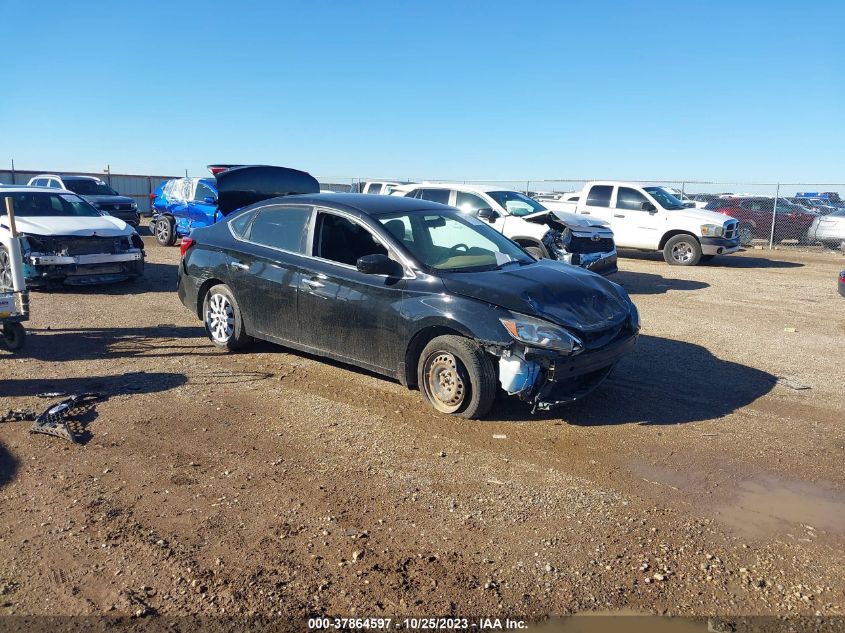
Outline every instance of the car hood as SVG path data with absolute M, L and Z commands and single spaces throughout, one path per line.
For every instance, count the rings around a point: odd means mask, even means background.
M 82 198 L 95 205 L 100 204 L 125 204 L 135 202 L 131 197 L 116 195 L 86 195 Z
M 563 263 L 545 259 L 528 265 L 520 266 L 512 265 L 500 270 L 471 273 L 450 273 L 442 275 L 443 283 L 449 292 L 489 303 L 513 311 L 545 319 L 552 322 L 586 332 L 603 330 L 620 324 L 630 316 L 629 300 L 624 290 L 619 286 L 597 274 Z
M 546 210 L 524 216 L 523 219 L 527 221 L 536 223 L 547 224 L 555 219 L 563 223 L 570 228 L 583 228 L 596 227 L 609 228 L 609 223 L 603 220 L 596 218 L 592 218 L 563 211 L 553 210 Z
M 695 208 L 685 208 L 681 210 L 671 210 L 666 213 L 671 213 L 673 218 L 682 218 L 697 222 L 721 225 L 727 220 L 726 215 L 715 211 Z
M 47 236 L 89 236 L 112 237 L 131 235 L 134 231 L 131 227 L 121 220 L 111 216 L 81 217 L 65 217 L 59 216 L 37 217 L 25 217 L 15 216 L 16 226 L 18 233 Z M 8 216 L 3 215 L 0 219 L 2 226 L 8 228 Z

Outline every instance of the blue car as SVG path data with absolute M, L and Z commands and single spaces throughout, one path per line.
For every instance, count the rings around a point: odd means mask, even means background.
M 218 193 L 215 178 L 194 178 L 180 178 L 167 181 L 153 201 L 153 219 L 151 229 L 156 239 L 161 245 L 172 246 L 178 238 L 186 236 L 195 228 L 208 226 L 214 224 L 220 216 L 217 205 Z

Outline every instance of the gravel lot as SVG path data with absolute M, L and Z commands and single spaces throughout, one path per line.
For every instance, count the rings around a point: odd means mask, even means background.
M 174 292 L 178 248 L 160 248 L 147 236 L 148 267 L 143 282 L 33 294 L 28 346 L 20 356 L 0 351 L 0 409 L 43 408 L 53 400 L 35 397 L 43 391 L 102 391 L 107 397 L 79 420 L 87 441 L 79 445 L 29 432 L 30 422 L 0 423 L 0 614 L 244 614 L 396 616 L 407 615 L 522 615 L 530 618 L 587 611 L 685 614 L 843 614 L 845 604 L 845 392 L 842 387 L 845 301 L 836 294 L 836 274 L 844 265 L 842 255 L 749 251 L 691 269 L 668 267 L 657 256 L 622 257 L 616 280 L 628 289 L 640 309 L 644 327 L 639 347 L 598 391 L 581 403 L 536 417 L 521 403 L 500 400 L 488 421 L 474 422 L 439 416 L 423 406 L 418 393 L 362 371 L 260 344 L 244 354 L 226 355 L 214 350 Z M 798 391 L 775 381 L 788 377 L 811 388 Z

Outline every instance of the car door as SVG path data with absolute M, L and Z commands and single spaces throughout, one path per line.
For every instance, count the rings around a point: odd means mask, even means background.
M 611 225 L 614 235 L 625 236 L 625 246 L 648 249 L 656 248 L 660 240 L 660 225 L 662 220 L 659 207 L 642 193 L 634 188 L 617 186 L 615 195 L 612 199 L 612 218 Z M 651 210 L 644 209 L 643 205 L 650 206 Z
M 391 375 L 396 371 L 395 361 L 400 357 L 399 321 L 398 308 L 405 285 L 404 279 L 358 272 L 356 264 L 359 257 L 374 254 L 386 254 L 400 261 L 387 247 L 386 243 L 358 218 L 340 211 L 317 208 L 314 220 L 310 268 L 303 273 L 300 283 L 298 310 L 302 343 L 321 353 Z
M 215 192 L 208 184 L 201 181 L 197 181 L 193 193 L 192 198 L 188 204 L 187 211 L 191 229 L 203 227 L 213 224 L 216 220 L 217 206 L 216 202 L 217 196 Z
M 583 200 L 583 203 L 578 205 L 578 213 L 592 216 L 612 224 L 612 212 L 610 206 L 614 185 L 592 185 Z
M 505 224 L 509 221 L 509 212 L 494 201 L 474 192 L 455 190 L 454 197 L 452 205 L 463 212 L 477 217 L 480 209 L 490 208 L 498 214 L 492 221 L 484 220 L 487 223 L 501 233 L 504 233 Z
M 303 269 L 308 268 L 309 260 L 305 255 L 312 211 L 311 205 L 276 204 L 255 208 L 252 219 L 239 240 L 242 248 L 233 254 L 229 266 L 236 297 L 241 304 L 247 331 L 268 339 L 283 342 L 298 342 L 300 334 L 297 319 L 297 304 L 299 283 Z M 243 220 L 238 216 L 232 224 Z
M 177 231 L 180 235 L 184 235 L 190 232 L 190 228 L 189 201 L 193 198 L 194 183 L 194 179 L 190 178 L 182 178 L 175 181 L 168 207 L 168 211 L 172 214 L 175 220 Z

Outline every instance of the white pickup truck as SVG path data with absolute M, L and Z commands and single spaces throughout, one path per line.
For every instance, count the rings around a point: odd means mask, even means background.
M 718 255 L 731 253 L 740 249 L 740 242 L 735 219 L 710 211 L 688 207 L 660 186 L 643 186 L 634 183 L 617 181 L 594 181 L 586 183 L 580 194 L 568 196 L 570 201 L 542 201 L 548 209 L 572 212 L 607 221 L 611 226 L 617 247 L 650 251 L 662 251 L 665 261 L 671 265 L 695 265 L 702 261 L 707 261 Z

